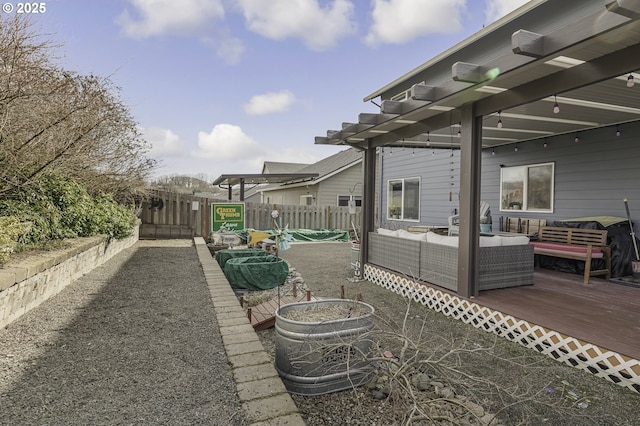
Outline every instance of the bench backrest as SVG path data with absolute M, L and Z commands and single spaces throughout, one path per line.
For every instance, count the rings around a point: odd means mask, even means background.
M 540 228 L 538 240 L 572 245 L 587 246 L 587 245 L 600 246 L 607 246 L 607 230 L 600 230 L 576 228 L 552 227 L 544 226 Z

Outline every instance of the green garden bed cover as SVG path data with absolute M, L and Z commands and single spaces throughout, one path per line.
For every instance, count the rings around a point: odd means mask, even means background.
M 223 271 L 232 288 L 236 289 L 259 290 L 265 290 L 274 288 L 284 283 L 288 275 L 288 265 L 285 260 L 272 255 L 264 256 L 240 257 L 229 259 L 226 263 Z
M 286 232 L 292 236 L 291 242 L 304 242 L 339 241 L 349 241 L 349 232 L 337 229 L 333 230 L 323 229 L 287 229 Z M 236 235 L 243 239 L 247 240 L 248 232 L 256 230 L 252 229 L 244 229 L 246 230 L 237 231 Z M 276 233 L 274 230 L 257 231 L 269 234 L 271 239 Z
M 226 249 L 220 250 L 215 253 L 215 258 L 218 263 L 223 270 L 225 266 L 227 261 L 234 258 L 245 257 L 262 256 L 266 256 L 266 252 L 262 249 L 255 249 Z

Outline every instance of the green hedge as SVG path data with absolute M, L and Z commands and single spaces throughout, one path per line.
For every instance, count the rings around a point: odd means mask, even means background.
M 137 220 L 132 210 L 117 203 L 110 194 L 89 195 L 85 187 L 74 181 L 54 175 L 42 177 L 39 183 L 19 191 L 10 197 L 0 200 L 0 216 L 7 225 L 0 225 L 0 247 L 10 247 L 3 252 L 10 252 L 17 248 L 21 249 L 38 248 L 45 246 L 47 242 L 69 238 L 104 235 L 118 239 L 124 238 L 131 235 Z

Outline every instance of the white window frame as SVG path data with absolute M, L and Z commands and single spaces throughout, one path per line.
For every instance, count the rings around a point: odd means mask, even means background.
M 389 179 L 387 182 L 387 220 L 398 220 L 414 222 L 420 222 L 420 208 L 421 186 L 421 177 L 415 176 L 416 177 L 399 178 Z M 416 204 L 417 202 L 417 217 L 407 218 L 406 213 L 407 208 L 405 205 L 405 181 L 417 181 L 418 187 Z M 393 205 L 393 200 L 392 196 L 391 185 L 401 183 L 401 188 L 400 205 Z M 397 213 L 392 213 L 392 207 Z
M 547 163 L 542 163 L 513 166 L 507 166 L 501 167 L 500 174 L 500 211 L 508 212 L 512 211 L 553 213 L 554 209 L 555 185 L 555 162 L 549 162 Z M 533 207 L 529 206 L 532 181 L 530 183 L 530 171 L 535 168 L 550 168 L 550 179 L 546 184 L 548 187 L 549 207 L 545 208 Z M 515 197 L 505 189 L 506 184 L 505 179 L 510 176 L 514 179 L 518 176 L 521 180 L 520 185 L 516 184 L 516 191 L 521 191 L 521 195 Z M 516 201 L 510 201 L 511 198 Z
M 336 204 L 337 206 L 341 206 L 340 202 L 341 198 L 347 201 L 347 203 L 343 207 L 348 205 L 349 200 L 354 200 L 356 204 L 357 207 L 361 207 L 362 203 L 362 196 L 360 195 L 342 195 L 338 194 L 336 200 Z
M 313 205 L 313 200 L 314 196 L 310 194 L 300 195 L 300 205 L 309 206 L 309 205 Z M 311 203 L 308 202 L 309 198 L 311 201 Z M 304 203 L 303 201 L 304 199 Z

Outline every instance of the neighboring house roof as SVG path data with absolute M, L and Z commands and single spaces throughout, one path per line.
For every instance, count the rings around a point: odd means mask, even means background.
M 265 161 L 263 165 L 262 174 L 276 174 L 295 173 L 310 164 L 302 163 L 291 163 L 283 162 Z
M 362 152 L 352 148 L 349 148 L 321 160 L 313 164 L 307 166 L 297 171 L 297 173 L 313 174 L 317 172 L 318 176 L 308 181 L 302 182 L 284 183 L 271 185 L 261 188 L 262 191 L 272 191 L 278 189 L 293 187 L 303 185 L 315 185 L 332 176 L 361 162 L 362 160 Z

